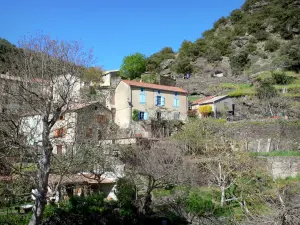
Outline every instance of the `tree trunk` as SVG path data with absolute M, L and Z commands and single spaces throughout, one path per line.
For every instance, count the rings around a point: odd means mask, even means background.
M 225 202 L 225 187 L 223 186 L 221 186 L 221 207 L 223 207 Z
M 42 146 L 41 150 L 38 147 L 38 151 L 41 151 L 41 155 L 38 162 L 37 185 L 37 192 L 35 198 L 35 204 L 33 210 L 33 214 L 29 223 L 29 225 L 40 225 L 42 221 L 43 213 L 47 202 L 46 198 L 48 189 L 48 181 L 50 170 L 51 156 L 53 147 L 52 147 L 49 136 L 50 134 L 50 129 L 48 125 L 48 121 L 47 117 L 44 117 L 43 122 Z

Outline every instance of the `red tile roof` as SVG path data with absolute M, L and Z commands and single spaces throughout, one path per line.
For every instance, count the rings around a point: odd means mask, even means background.
M 193 100 L 192 105 L 200 104 L 215 97 L 216 96 L 208 96 L 194 101 Z
M 122 80 L 122 81 L 130 86 L 134 86 L 139 87 L 152 89 L 161 90 L 169 91 L 173 92 L 177 92 L 181 93 L 188 94 L 188 91 L 185 90 L 181 88 L 173 86 L 160 85 L 156 84 L 141 82 L 129 80 Z

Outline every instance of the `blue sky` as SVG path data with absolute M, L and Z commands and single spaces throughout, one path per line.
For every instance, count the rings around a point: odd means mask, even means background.
M 141 0 L 87 0 L 83 1 L 75 0 L 10 0 L 8 1 L 0 0 L 1 5 L 0 12 L 1 17 L 0 24 L 0 37 L 4 38 L 16 45 L 20 37 L 29 34 L 34 34 L 38 31 L 48 34 L 53 38 L 60 39 L 68 41 L 73 40 L 81 41 L 87 48 L 93 48 L 95 57 L 97 58 L 97 65 L 108 69 L 118 69 L 120 66 L 124 57 L 135 52 L 140 52 L 148 56 L 158 51 L 164 47 L 172 47 L 176 52 L 184 39 L 193 41 L 200 37 L 203 31 L 211 28 L 214 22 L 222 16 L 227 16 L 233 9 L 240 8 L 245 0 Z

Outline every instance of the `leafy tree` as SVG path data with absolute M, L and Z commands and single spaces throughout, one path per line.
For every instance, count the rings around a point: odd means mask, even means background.
M 230 20 L 234 23 L 236 23 L 243 19 L 244 15 L 243 11 L 238 9 L 234 10 L 233 10 L 230 15 Z
M 168 47 L 165 47 L 158 52 L 154 54 L 147 58 L 147 71 L 158 71 L 160 68 L 160 63 L 167 59 L 174 59 L 175 57 L 175 53 L 172 48 Z
M 139 53 L 137 53 L 124 57 L 123 62 L 123 63 L 120 70 L 121 76 L 131 79 L 134 79 L 141 76 L 141 74 L 145 72 L 146 70 L 146 58 L 143 54 Z
M 184 58 L 191 58 L 193 60 L 199 56 L 199 50 L 198 52 L 197 47 L 194 43 L 190 41 L 184 40 L 181 45 L 180 49 L 179 50 L 179 57 Z
M 173 68 L 177 73 L 181 74 L 192 73 L 193 69 L 191 63 L 190 65 L 190 60 L 187 58 L 179 58 L 176 63 L 177 64 L 174 64 Z
M 86 69 L 83 76 L 84 81 L 91 81 L 97 83 L 101 83 L 103 79 L 103 70 L 101 68 L 97 67 L 91 67 L 87 69 Z
M 218 28 L 220 25 L 224 25 L 222 26 L 226 25 L 227 21 L 228 21 L 227 18 L 223 17 L 221 17 L 221 18 L 217 20 L 214 24 L 214 28 Z
M 232 68 L 233 74 L 236 75 L 237 75 L 245 69 L 249 62 L 248 55 L 249 54 L 245 51 L 242 51 L 237 54 L 230 57 L 230 64 Z
M 291 68 L 298 69 L 300 68 L 300 38 L 297 38 L 292 41 L 288 43 L 284 46 L 281 49 L 281 54 L 286 57 L 285 64 L 291 67 Z

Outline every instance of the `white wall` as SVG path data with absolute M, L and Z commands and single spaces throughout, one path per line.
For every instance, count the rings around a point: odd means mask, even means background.
M 120 82 L 116 89 L 115 94 L 115 104 L 116 112 L 115 119 L 115 123 L 121 127 L 119 128 L 128 128 L 130 124 L 132 115 L 130 103 L 132 102 L 131 91 L 131 87 L 123 82 Z

